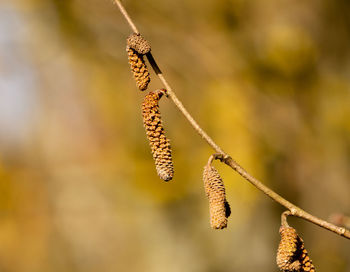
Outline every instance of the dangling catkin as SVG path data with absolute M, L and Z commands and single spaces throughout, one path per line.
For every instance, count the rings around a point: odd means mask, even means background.
M 217 170 L 209 164 L 204 167 L 203 176 L 204 185 L 206 194 L 209 200 L 210 220 L 210 224 L 213 229 L 222 229 L 227 227 L 227 219 L 231 213 L 230 206 L 226 200 L 225 189 L 223 181 L 220 176 Z
M 165 181 L 172 180 L 174 172 L 170 145 L 169 141 L 165 136 L 158 104 L 159 100 L 166 91 L 165 89 L 161 89 L 150 93 L 145 97 L 142 105 L 142 109 L 143 121 L 146 132 L 150 145 L 153 156 L 155 163 L 156 169 L 159 177 Z
M 128 58 L 131 69 L 132 72 L 138 88 L 142 91 L 146 90 L 150 81 L 150 75 L 142 55 L 138 53 L 133 49 L 128 46 L 127 45 L 126 51 L 127 49 Z
M 281 226 L 280 230 L 281 240 L 278 249 L 276 261 L 279 268 L 283 271 L 299 271 L 301 266 L 300 262 L 296 257 L 297 250 L 298 244 L 298 236 L 294 228 Z
M 281 226 L 280 229 L 281 240 L 278 249 L 277 256 L 276 260 L 277 264 L 281 271 L 288 272 L 315 272 L 315 269 L 312 263 L 304 246 L 304 242 L 299 236 L 294 228 L 291 227 Z
M 138 53 L 143 55 L 148 53 L 151 51 L 151 47 L 147 40 L 146 40 L 138 33 L 132 33 L 127 39 L 127 45 Z

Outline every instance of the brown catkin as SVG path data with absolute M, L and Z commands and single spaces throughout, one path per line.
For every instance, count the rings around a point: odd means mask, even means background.
M 209 200 L 210 220 L 210 224 L 213 229 L 222 229 L 227 227 L 227 219 L 231 213 L 230 207 L 226 199 L 225 189 L 223 181 L 220 176 L 217 170 L 209 164 L 204 167 L 203 176 L 204 186 L 206 194 Z
M 138 88 L 142 91 L 146 90 L 150 81 L 150 75 L 148 71 L 147 67 L 143 58 L 143 55 L 139 54 L 133 49 L 128 46 L 127 45 L 126 51 L 127 49 L 128 58 L 130 66 L 132 71 Z
M 143 121 L 146 132 L 147 137 L 149 141 L 151 149 L 155 163 L 156 169 L 159 177 L 165 181 L 172 180 L 174 172 L 170 145 L 169 140 L 166 138 L 162 124 L 161 117 L 158 104 L 159 100 L 166 91 L 165 89 L 161 89 L 150 93 L 145 97 L 142 105 L 142 109 Z
M 304 243 L 294 228 L 285 226 L 281 226 L 280 229 L 281 240 L 278 249 L 276 261 L 278 266 L 281 271 L 288 272 L 315 272 L 315 269 L 312 263 L 304 246 Z
M 300 261 L 295 258 L 296 256 L 297 249 L 298 243 L 298 236 L 295 229 L 291 227 L 287 227 L 281 226 L 280 230 L 281 240 L 278 249 L 276 261 L 279 268 L 283 271 L 299 271 L 301 266 Z
M 147 40 L 146 40 L 138 33 L 132 33 L 127 39 L 127 45 L 138 53 L 143 55 L 148 53 L 151 51 L 151 47 Z

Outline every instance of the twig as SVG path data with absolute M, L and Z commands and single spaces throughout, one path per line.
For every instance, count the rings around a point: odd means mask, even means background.
M 127 21 L 134 33 L 139 33 L 139 32 L 137 28 L 131 19 L 124 7 L 119 0 L 118 0 L 113 1 L 117 4 L 119 9 Z
M 281 225 L 285 227 L 289 227 L 289 225 L 287 221 L 287 217 L 291 215 L 291 212 L 290 211 L 286 211 L 282 213 L 281 216 Z
M 198 124 L 191 115 L 185 108 L 182 103 L 177 97 L 171 87 L 166 80 L 163 75 L 152 54 L 148 52 L 147 57 L 153 69 L 167 90 L 169 97 L 190 123 L 197 132 L 218 154 L 213 155 L 215 159 L 218 159 L 229 166 L 244 178 L 272 199 L 289 210 L 287 215 L 292 215 L 306 220 L 312 223 L 346 238 L 350 239 L 350 231 L 342 227 L 339 227 L 324 220 L 318 218 L 308 213 L 292 203 L 288 201 L 266 186 L 257 179 L 251 175 L 233 159 L 220 148 L 207 134 Z M 118 6 L 121 12 L 134 32 L 139 33 L 135 25 L 119 0 L 113 0 Z
M 342 227 L 337 226 L 310 214 L 305 211 L 299 207 L 290 202 L 266 186 L 261 182 L 250 174 L 234 160 L 230 157 L 224 157 L 220 154 L 215 154 L 215 157 L 229 166 L 242 176 L 244 178 L 272 199 L 288 209 L 293 216 L 299 217 L 317 225 L 324 228 L 336 233 L 349 239 L 350 239 L 350 231 Z

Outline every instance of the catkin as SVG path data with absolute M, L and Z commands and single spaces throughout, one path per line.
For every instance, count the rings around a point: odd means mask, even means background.
M 276 261 L 279 268 L 283 271 L 299 271 L 301 266 L 300 261 L 296 258 L 298 246 L 298 236 L 294 228 L 288 227 L 283 227 L 283 225 L 280 229 L 281 240 L 278 249 Z
M 297 233 L 295 229 L 291 227 L 281 226 L 280 229 L 281 240 L 278 248 L 276 262 L 281 271 L 286 272 L 315 272 L 315 268 L 312 263 L 304 246 L 304 242 Z
M 138 33 L 132 33 L 127 39 L 127 45 L 138 53 L 143 55 L 148 53 L 151 51 L 151 47 L 147 40 L 146 40 Z
M 155 163 L 156 169 L 159 177 L 165 181 L 172 180 L 174 172 L 170 144 L 168 139 L 166 138 L 162 124 L 161 117 L 158 104 L 159 100 L 166 91 L 165 89 L 161 89 L 150 93 L 145 97 L 142 105 L 142 109 L 143 121 L 147 136 L 151 149 Z
M 204 186 L 206 194 L 209 200 L 210 220 L 210 224 L 213 229 L 222 229 L 227 227 L 227 219 L 231 213 L 230 207 L 226 199 L 225 189 L 223 181 L 220 176 L 217 170 L 209 164 L 204 167 L 203 176 Z
M 127 45 L 126 51 L 127 49 L 128 58 L 132 73 L 136 82 L 137 87 L 142 91 L 146 90 L 150 81 L 150 75 L 148 71 L 147 67 L 142 55 L 138 53 L 133 49 L 128 46 Z

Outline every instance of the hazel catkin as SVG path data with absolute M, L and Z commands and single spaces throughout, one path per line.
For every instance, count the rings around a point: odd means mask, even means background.
M 148 41 L 143 38 L 141 34 L 137 33 L 132 33 L 127 39 L 127 45 L 138 53 L 142 55 L 149 53 L 151 51 L 151 47 Z
M 281 226 L 280 230 L 281 240 L 278 249 L 276 261 L 279 268 L 283 271 L 299 271 L 301 266 L 300 262 L 297 258 L 296 260 L 296 255 L 298 247 L 298 236 L 294 228 Z
M 286 272 L 315 272 L 315 269 L 310 258 L 309 259 L 308 253 L 305 248 L 303 240 L 299 236 L 294 228 L 285 226 L 281 226 L 280 229 L 281 240 L 278 248 L 276 260 L 278 266 L 281 271 Z
M 171 150 L 170 144 L 168 139 L 166 138 L 163 127 L 158 103 L 162 95 L 166 93 L 166 89 L 162 89 L 150 93 L 145 97 L 142 105 L 142 109 L 143 121 L 146 132 L 147 138 L 148 138 L 156 168 L 159 177 L 165 181 L 170 181 L 173 177 L 173 173 L 174 173 Z
M 148 71 L 147 67 L 142 55 L 138 53 L 133 49 L 128 46 L 127 46 L 126 50 L 127 50 L 129 64 L 138 88 L 142 91 L 146 90 L 150 81 L 150 75 Z
M 210 224 L 213 229 L 222 229 L 227 227 L 227 219 L 231 213 L 230 207 L 226 199 L 225 189 L 223 181 L 220 176 L 217 170 L 209 164 L 204 167 L 203 176 L 204 186 L 206 194 L 209 200 Z

